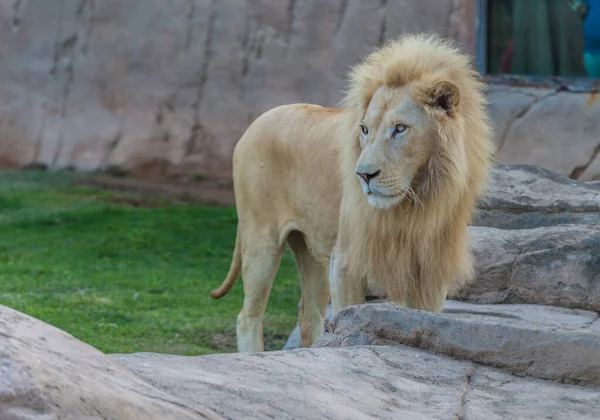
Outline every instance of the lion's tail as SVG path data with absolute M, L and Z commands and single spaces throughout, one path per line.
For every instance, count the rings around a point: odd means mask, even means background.
M 239 230 L 238 230 L 236 238 L 235 249 L 234 247 L 233 257 L 229 271 L 226 278 L 220 287 L 210 292 L 210 296 L 215 299 L 218 299 L 226 295 L 231 289 L 234 285 L 238 279 L 241 273 L 242 264 L 241 249 Z

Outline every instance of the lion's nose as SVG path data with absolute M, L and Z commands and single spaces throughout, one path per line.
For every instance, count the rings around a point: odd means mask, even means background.
M 361 177 L 368 185 L 370 181 L 371 180 L 379 175 L 381 171 L 379 170 L 376 171 L 372 173 L 362 172 L 357 172 L 357 175 Z

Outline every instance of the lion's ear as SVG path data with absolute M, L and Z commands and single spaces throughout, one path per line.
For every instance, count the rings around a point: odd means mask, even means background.
M 442 80 L 426 85 L 421 92 L 421 99 L 430 107 L 444 111 L 446 114 L 452 116 L 460 100 L 460 92 L 457 86 L 453 83 L 446 80 Z

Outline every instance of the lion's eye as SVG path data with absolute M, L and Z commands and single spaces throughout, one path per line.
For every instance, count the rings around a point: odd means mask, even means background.
M 367 127 L 366 126 L 361 124 L 360 126 L 361 130 L 364 135 L 367 135 L 369 131 Z
M 395 130 L 394 135 L 400 134 L 405 132 L 408 128 L 408 126 L 404 124 L 398 124 L 395 126 Z

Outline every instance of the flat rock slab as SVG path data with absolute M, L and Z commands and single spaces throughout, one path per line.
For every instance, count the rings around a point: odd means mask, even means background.
M 198 419 L 350 419 L 443 419 L 454 418 L 471 419 L 542 418 L 565 419 L 600 419 L 600 389 L 558 384 L 529 378 L 519 378 L 500 371 L 402 346 L 304 349 L 288 352 L 219 355 L 195 357 L 163 355 L 146 353 L 107 356 L 67 334 L 38 320 L 0 305 L 0 420 L 97 419 L 164 419 L 175 420 Z
M 479 303 L 524 303 L 552 305 L 600 311 L 600 225 L 561 225 L 533 229 L 507 230 L 482 227 L 469 227 L 474 255 L 476 274 L 476 280 L 452 294 L 456 299 Z
M 75 339 L 70 335 L 41 321 L 0 305 L 0 420 L 99 419 L 155 420 L 174 419 L 223 418 L 210 410 L 193 402 L 185 402 L 176 396 L 157 389 L 96 349 Z
M 600 187 L 594 183 L 577 181 L 544 169 L 529 165 L 496 165 L 491 172 L 491 180 L 485 200 L 481 202 L 473 225 L 491 227 L 503 229 L 527 229 L 565 224 L 600 224 Z
M 464 398 L 464 420 L 471 419 L 501 420 L 514 419 L 551 419 L 556 420 L 563 419 L 567 420 L 580 419 L 598 419 L 600 403 L 597 388 L 593 389 L 580 387 L 556 384 L 511 376 L 497 370 L 477 367 L 470 379 L 467 393 Z
M 281 419 L 449 419 L 453 418 L 472 419 L 595 419 L 600 418 L 600 389 L 557 384 L 529 378 L 521 378 L 495 370 L 401 346 L 393 347 L 360 346 L 346 349 L 307 349 L 283 352 L 220 355 L 193 357 L 148 354 L 114 355 L 120 362 L 164 391 L 207 406 L 227 418 L 252 419 L 274 418 Z
M 597 312 L 539 305 L 519 304 L 475 304 L 451 300 L 446 300 L 443 309 L 443 313 L 480 315 L 484 317 L 496 317 L 510 319 L 516 319 L 553 328 L 578 329 L 584 329 L 600 333 L 600 320 Z M 293 350 L 301 347 L 300 330 L 298 324 L 288 338 L 283 350 Z M 331 319 L 332 315 L 331 303 L 326 310 L 325 324 Z M 372 303 L 382 303 L 380 300 Z
M 526 322 L 532 325 L 539 325 L 552 328 L 560 328 L 578 330 L 582 329 L 586 330 L 596 326 L 600 326 L 600 320 L 597 312 L 540 305 L 518 304 L 492 304 L 488 305 L 484 304 L 475 304 L 451 300 L 447 300 L 444 305 L 443 310 L 443 314 L 468 315 L 479 315 L 490 321 L 490 317 L 506 319 L 513 319 Z
M 326 326 L 324 335 L 317 340 L 313 347 L 342 347 L 358 345 L 406 345 L 493 367 L 502 368 L 511 372 L 554 381 L 590 385 L 600 385 L 600 331 L 595 324 L 600 322 L 596 313 L 533 305 L 480 305 L 450 302 L 441 314 L 405 309 L 389 303 L 367 304 L 347 308 L 334 316 Z

